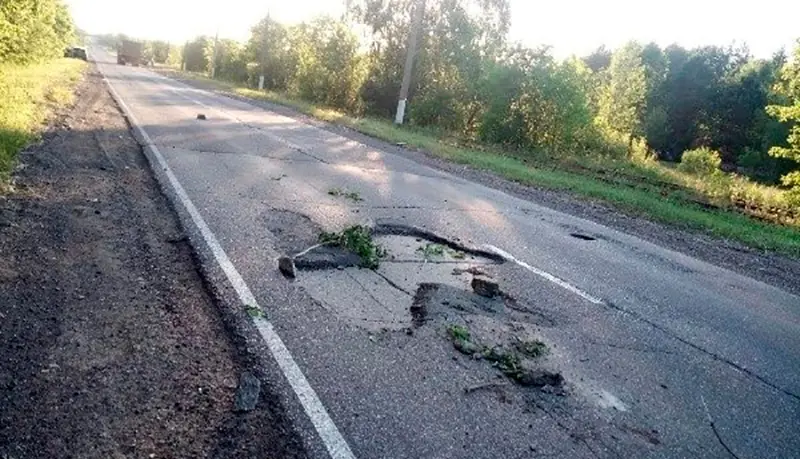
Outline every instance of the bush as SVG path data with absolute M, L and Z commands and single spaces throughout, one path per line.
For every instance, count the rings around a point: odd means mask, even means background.
M 800 208 L 800 170 L 789 173 L 783 176 L 781 180 L 782 184 L 787 187 L 790 187 L 786 194 L 787 201 L 789 205 L 796 208 Z
M 706 147 L 702 147 L 692 150 L 688 150 L 683 153 L 679 167 L 681 171 L 697 175 L 713 175 L 720 173 L 721 157 L 719 153 Z
M 0 63 L 6 62 L 20 64 L 27 64 L 44 61 L 62 56 L 66 46 L 71 44 L 75 38 L 73 22 L 67 6 L 59 0 L 2 0 L 0 4 Z

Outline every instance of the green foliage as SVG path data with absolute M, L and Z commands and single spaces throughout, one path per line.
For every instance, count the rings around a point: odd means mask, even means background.
M 160 64 L 167 64 L 169 59 L 172 46 L 168 42 L 162 41 L 154 41 L 148 43 L 151 50 L 152 55 L 151 56 L 154 62 Z
M 293 59 L 296 63 L 295 72 L 290 82 L 289 89 L 304 99 L 347 110 L 356 111 L 359 107 L 358 93 L 366 73 L 358 52 L 359 45 L 357 36 L 342 22 L 323 17 L 316 20 L 309 24 L 303 24 L 289 29 L 289 39 L 292 44 Z
M 257 86 L 259 76 L 264 75 L 264 89 L 286 91 L 295 73 L 297 65 L 296 56 L 292 49 L 293 45 L 289 41 L 289 31 L 287 27 L 267 17 L 254 26 L 251 31 L 251 35 L 245 50 L 245 56 L 249 64 L 249 84 L 253 87 Z
M 458 340 L 469 341 L 471 337 L 469 329 L 464 326 L 455 324 L 450 324 L 447 328 L 447 332 L 451 339 Z
M 209 42 L 213 42 L 208 37 L 200 36 L 186 43 L 183 48 L 182 59 L 182 63 L 185 68 L 185 70 L 195 72 L 207 72 L 209 68 L 209 56 L 207 52 L 209 46 Z
M 583 140 L 591 129 L 590 122 L 591 116 L 588 97 L 585 91 L 585 82 L 589 72 L 581 62 L 569 61 L 559 64 L 545 53 L 522 49 L 517 49 L 507 56 L 507 63 L 497 65 L 489 71 L 481 89 L 482 101 L 486 106 L 478 131 L 479 139 L 486 142 L 521 148 L 547 148 L 555 150 L 568 148 Z
M 788 202 L 793 206 L 800 209 L 800 171 L 793 171 L 781 177 L 781 183 L 789 189 L 786 195 Z
M 642 62 L 642 47 L 633 42 L 625 45 L 613 54 L 608 72 L 609 76 L 608 81 L 601 91 L 599 101 L 598 121 L 600 125 L 617 133 L 629 136 L 640 135 L 643 115 L 647 93 L 645 68 Z
M 204 53 L 208 68 L 209 74 L 213 65 L 215 68 L 215 76 L 227 80 L 238 83 L 245 83 L 248 79 L 248 73 L 247 64 L 245 58 L 245 50 L 244 46 L 234 40 L 226 39 L 221 39 L 217 40 L 206 40 L 205 45 Z
M 76 40 L 75 31 L 72 19 L 66 6 L 59 0 L 3 0 L 0 4 L 0 63 L 28 64 L 62 56 L 65 48 Z
M 385 138 L 436 151 L 443 156 L 483 167 L 528 183 L 546 183 L 639 208 L 649 206 L 662 220 L 675 221 L 685 217 L 704 229 L 707 222 L 692 212 L 677 211 L 672 207 L 700 202 L 741 209 L 745 213 L 792 225 L 797 220 L 782 189 L 765 187 L 721 170 L 732 171 L 772 184 L 794 167 L 792 142 L 796 139 L 790 76 L 775 88 L 783 67 L 790 65 L 781 53 L 770 59 L 753 59 L 745 49 L 729 47 L 684 48 L 674 45 L 663 49 L 655 44 L 629 43 L 614 51 L 602 47 L 583 59 L 556 60 L 546 48 L 528 48 L 506 43 L 509 18 L 508 0 L 428 0 L 413 70 L 406 125 L 400 129 L 380 119 L 347 116 L 375 115 L 388 119 L 394 115 L 407 48 L 412 0 L 353 0 L 349 18 L 361 24 L 353 28 L 339 21 L 322 17 L 310 23 L 286 26 L 266 18 L 253 27 L 250 39 L 243 47 L 221 40 L 217 48 L 217 77 L 254 87 L 263 74 L 266 92 L 234 87 L 235 92 L 290 105 L 329 121 L 341 123 Z M 207 73 L 212 49 L 203 37 L 185 48 L 184 56 L 188 69 Z M 560 175 L 557 170 L 596 177 L 611 189 L 595 184 L 576 184 L 577 178 Z M 648 193 L 675 198 L 682 204 L 654 202 Z M 655 160 L 678 161 L 685 150 L 686 158 L 678 168 Z M 366 33 L 368 40 L 362 47 L 353 30 Z M 531 170 L 526 164 L 543 168 Z
M 373 269 L 377 269 L 382 258 L 386 256 L 386 252 L 384 248 L 374 242 L 369 228 L 361 225 L 357 225 L 345 229 L 341 232 L 334 232 L 332 233 L 324 232 L 320 235 L 319 239 L 321 243 L 339 246 L 349 250 L 358 255 L 361 259 L 361 263 L 364 268 Z
M 35 138 L 52 107 L 62 106 L 71 102 L 73 95 L 72 90 L 86 65 L 83 61 L 72 59 L 58 59 L 47 63 L 33 64 L 24 66 L 6 63 L 0 65 L 0 120 L 0 182 L 0 189 L 2 189 L 15 162 L 18 151 Z
M 682 156 L 679 167 L 682 171 L 693 174 L 703 176 L 708 176 L 720 173 L 720 166 L 722 161 L 719 153 L 703 146 L 697 149 L 685 151 Z
M 770 149 L 769 154 L 777 158 L 785 158 L 800 164 L 800 40 L 798 40 L 792 61 L 785 64 L 782 68 L 778 91 L 789 99 L 789 103 L 785 105 L 772 105 L 767 108 L 769 113 L 780 121 L 792 124 L 787 140 L 788 146 L 775 146 Z M 781 179 L 783 185 L 790 188 L 789 198 L 793 205 L 800 206 L 800 170 L 796 170 L 785 175 Z
M 516 343 L 516 348 L 521 354 L 530 358 L 537 358 L 542 356 L 547 353 L 548 349 L 546 344 L 538 340 L 532 340 L 528 341 L 520 341 Z

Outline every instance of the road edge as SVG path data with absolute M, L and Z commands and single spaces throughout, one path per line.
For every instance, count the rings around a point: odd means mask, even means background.
M 110 95 L 125 118 L 134 138 L 139 145 L 162 191 L 173 208 L 195 254 L 201 274 L 213 296 L 223 308 L 219 311 L 226 326 L 233 334 L 234 344 L 246 353 L 246 357 L 255 368 L 260 379 L 279 395 L 287 416 L 310 456 L 338 459 L 355 459 L 355 455 L 327 412 L 324 406 L 270 322 L 262 315 L 252 315 L 245 312 L 246 306 L 262 309 L 246 284 L 170 169 L 161 153 L 95 60 L 91 63 L 101 75 Z M 277 379 L 271 375 L 281 374 Z

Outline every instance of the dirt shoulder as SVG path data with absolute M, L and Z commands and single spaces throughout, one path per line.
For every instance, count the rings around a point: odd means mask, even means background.
M 800 259 L 755 249 L 737 242 L 718 238 L 711 235 L 651 221 L 634 213 L 615 208 L 603 202 L 580 196 L 564 191 L 557 191 L 527 186 L 500 177 L 496 174 L 460 164 L 454 164 L 425 151 L 400 147 L 369 136 L 345 126 L 328 123 L 298 112 L 292 108 L 269 102 L 247 98 L 223 89 L 211 82 L 180 77 L 181 73 L 167 69 L 157 69 L 160 73 L 192 86 L 248 102 L 283 115 L 327 130 L 378 149 L 408 158 L 425 165 L 505 192 L 516 197 L 601 224 L 638 237 L 661 246 L 778 287 L 800 296 Z
M 0 458 L 89 457 L 107 458 L 128 457 L 306 457 L 301 443 L 283 416 L 282 406 L 263 388 L 256 410 L 238 414 L 234 409 L 238 381 L 247 368 L 246 359 L 232 340 L 193 260 L 192 251 L 166 198 L 162 195 L 142 153 L 97 71 L 92 67 L 79 87 L 75 106 L 58 114 L 42 141 L 21 154 L 22 166 L 16 177 L 18 194 L 0 198 Z

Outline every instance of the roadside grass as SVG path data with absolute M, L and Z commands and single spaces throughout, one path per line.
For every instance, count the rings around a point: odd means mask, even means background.
M 0 191 L 6 190 L 19 151 L 35 139 L 41 131 L 47 118 L 55 109 L 72 103 L 74 95 L 73 91 L 87 63 L 76 59 L 58 59 L 46 63 L 24 66 L 0 64 Z
M 700 231 L 721 238 L 737 241 L 754 248 L 800 257 L 800 210 L 788 204 L 783 190 L 753 182 L 742 176 L 721 173 L 712 177 L 687 174 L 668 164 L 646 159 L 621 158 L 603 154 L 555 155 L 533 151 L 516 152 L 498 147 L 472 144 L 449 135 L 411 126 L 397 126 L 388 120 L 351 116 L 333 109 L 322 107 L 275 92 L 249 89 L 225 81 L 213 80 L 203 75 L 171 70 L 176 76 L 206 83 L 220 90 L 244 97 L 283 105 L 320 120 L 348 127 L 372 137 L 424 151 L 449 161 L 489 171 L 520 184 L 570 192 L 603 201 L 628 212 L 681 228 Z

